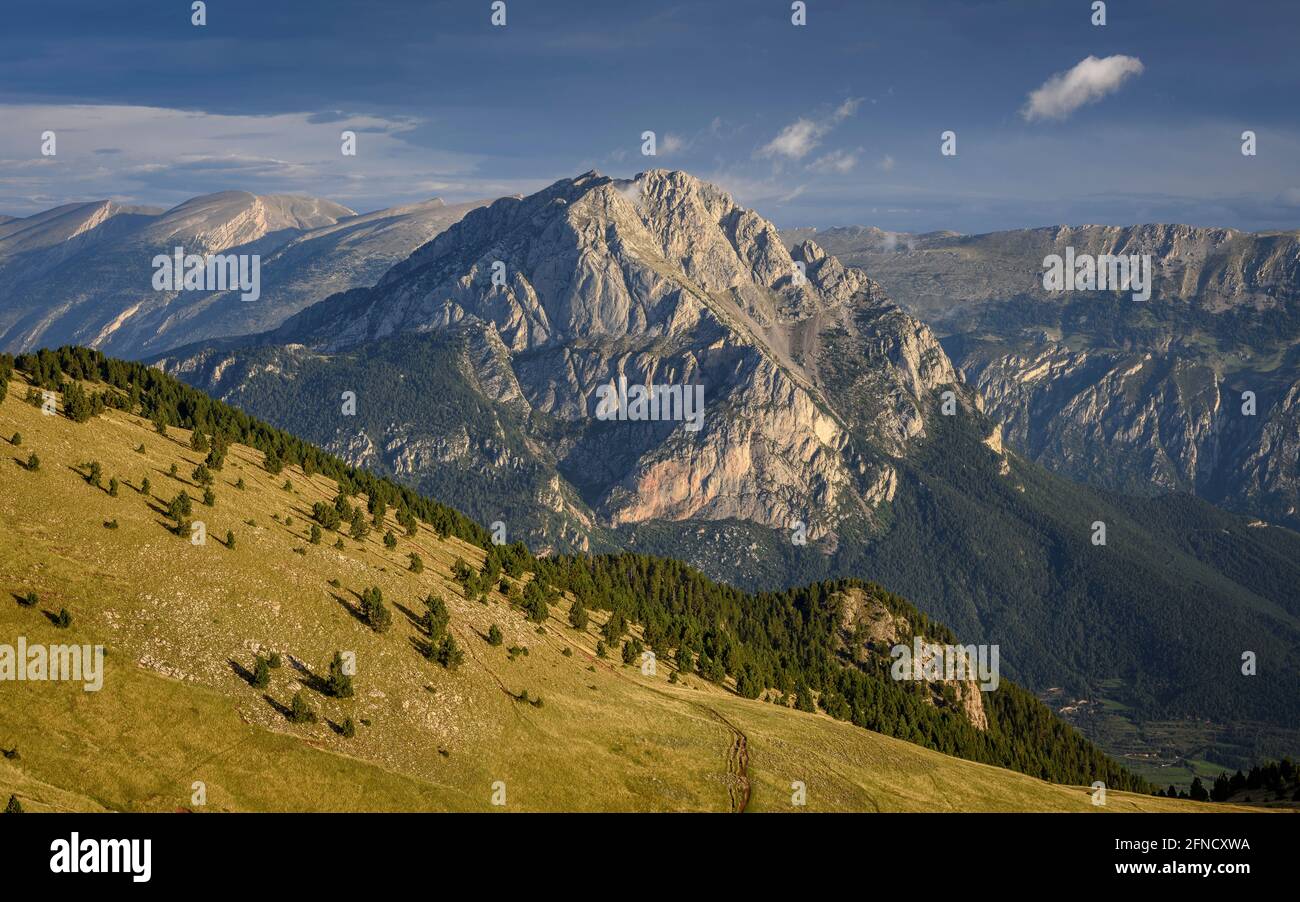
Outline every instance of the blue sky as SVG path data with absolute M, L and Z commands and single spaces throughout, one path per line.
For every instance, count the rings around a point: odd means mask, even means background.
M 687 3 L 611 0 L 506 0 L 507 26 L 490 25 L 490 0 L 256 0 L 208 0 L 206 27 L 190 25 L 190 0 L 45 0 L 7 6 L 0 41 L 0 212 L 20 216 L 64 202 L 103 198 L 163 206 L 218 189 L 317 194 L 362 211 L 439 196 L 452 201 L 528 191 L 592 168 L 622 177 L 653 166 L 680 168 L 716 182 L 781 226 L 865 224 L 912 232 L 946 228 L 969 232 L 1059 223 L 1174 221 L 1252 229 L 1300 228 L 1300 4 L 1287 0 L 1111 0 L 1103 28 L 1090 24 L 1092 0 L 989 0 L 985 2 L 807 0 L 807 26 L 792 26 L 790 0 L 699 0 Z M 339 132 L 346 127 L 359 133 L 357 157 L 339 154 Z M 1049 82 L 1090 57 L 1103 61 L 1062 85 Z M 1242 156 L 1240 134 L 1249 128 L 1258 134 L 1258 155 Z M 57 133 L 57 156 L 40 156 L 40 133 Z M 957 132 L 957 156 L 940 155 L 940 133 Z M 645 129 L 658 134 L 658 155 L 640 154 Z M 1031 93 L 1042 89 L 1036 115 L 1026 115 Z

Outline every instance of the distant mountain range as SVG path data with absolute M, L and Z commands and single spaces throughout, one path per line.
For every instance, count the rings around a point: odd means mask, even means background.
M 1189 495 L 1130 491 L 1115 475 L 1131 463 L 1113 418 L 1071 428 L 1069 416 L 1038 414 L 1047 400 L 1021 397 L 1032 369 L 1016 373 L 999 341 L 1084 358 L 1058 381 L 1049 365 L 1040 380 L 1062 392 L 1083 392 L 1095 366 L 1121 366 L 1067 335 L 1107 335 L 1116 356 L 1147 335 L 1182 333 L 1186 316 L 1216 324 L 1214 345 L 1288 357 L 1272 344 L 1295 304 L 1267 301 L 1268 285 L 1286 283 L 1285 252 L 1257 251 L 1239 303 L 1165 300 L 1166 271 L 1204 241 L 1169 237 L 1151 303 L 1077 294 L 1064 301 L 1033 295 L 1049 248 L 1141 248 L 1146 231 L 1028 232 L 1016 241 L 854 230 L 786 235 L 715 187 L 680 172 L 654 170 L 625 181 L 589 172 L 538 192 L 450 213 L 453 222 L 325 213 L 334 222 L 314 223 L 296 200 L 295 225 L 247 232 L 240 247 L 266 246 L 264 299 L 249 304 L 229 294 L 194 312 L 188 300 L 143 301 L 162 328 L 146 335 L 139 310 L 94 344 L 127 347 L 175 376 L 357 463 L 448 501 L 540 553 L 642 551 L 689 561 L 716 579 L 759 590 L 842 576 L 868 577 L 907 597 L 972 641 L 999 643 L 1007 675 L 1039 691 L 1058 690 L 1122 718 L 1125 751 L 1173 758 L 1208 749 L 1209 759 L 1234 766 L 1300 749 L 1300 535 L 1226 513 Z M 1263 497 L 1285 515 L 1288 457 L 1296 445 L 1276 393 L 1287 377 L 1257 366 L 1280 381 L 1260 384 L 1258 424 L 1277 438 L 1255 443 Z M 704 392 L 697 421 L 599 416 L 602 393 L 623 384 Z M 1034 443 L 1038 422 L 1071 432 L 1074 451 L 1056 458 Z M 927 265 L 938 282 L 974 265 L 970 294 L 922 290 Z M 1150 725 L 1188 719 L 1206 727 L 1171 749 Z M 1121 400 L 1101 392 L 1104 403 L 1150 410 L 1149 388 L 1129 382 Z M 1188 407 L 1192 383 L 1179 371 L 1168 376 L 1174 412 Z M 111 324 L 122 304 L 89 290 L 83 302 Z M 1200 265 L 1208 284 L 1231 286 L 1230 266 Z M 1240 674 L 1247 649 L 1270 664 L 1251 679 Z M 1229 462 L 1239 434 L 1224 425 L 1217 459 Z M 1057 317 L 1057 325 L 1019 328 L 1017 317 Z M 874 274 L 905 286 L 897 305 Z M 371 262 L 371 245 L 386 247 L 396 261 Z M 68 310 L 69 342 L 105 326 L 77 330 Z M 1234 337 L 1225 314 L 1255 331 Z M 422 227 L 438 234 L 404 252 Z M 1155 367 L 1183 365 L 1151 350 Z M 1097 522 L 1106 525 L 1105 545 L 1094 544 Z
M 297 311 L 338 291 L 375 282 L 387 269 L 478 204 L 446 205 L 441 199 L 360 215 L 341 205 L 314 198 L 230 191 L 191 199 L 170 210 L 124 206 L 108 201 L 66 205 L 25 218 L 0 220 L 0 349 L 11 352 L 76 343 L 135 357 L 205 338 L 252 333 L 273 327 Z M 238 291 L 155 291 L 152 284 L 154 255 L 171 254 L 178 245 L 190 254 L 257 254 L 261 256 L 261 298 L 252 304 L 242 301 Z
M 1057 227 L 968 236 L 945 233 L 910 235 L 856 227 L 817 232 L 817 240 L 844 263 L 870 271 L 903 307 L 932 324 L 955 363 L 987 399 L 990 412 L 1006 426 L 1009 444 L 1059 473 L 1114 490 L 1140 494 L 1187 491 L 1237 511 L 1300 528 L 1300 232 L 1256 234 L 1173 225 Z M 1151 256 L 1155 282 L 1149 302 L 1108 292 L 1052 293 L 1042 288 L 1043 259 L 1070 248 L 1079 254 L 1141 254 Z M 808 239 L 809 229 L 785 234 L 791 246 Z

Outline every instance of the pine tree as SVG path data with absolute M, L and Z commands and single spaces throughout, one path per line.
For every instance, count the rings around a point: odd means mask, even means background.
M 303 697 L 300 689 L 292 698 L 289 715 L 289 720 L 294 723 L 315 723 L 317 720 L 317 715 L 312 711 Z
M 350 526 L 350 534 L 353 539 L 359 541 L 365 538 L 369 531 L 369 528 L 359 508 L 354 510 Z
M 25 812 L 15 794 L 11 794 L 4 813 L 9 814 L 20 814 Z
M 488 643 L 493 646 L 501 646 L 503 643 L 503 635 L 501 629 L 497 624 L 493 623 L 490 627 L 488 632 L 487 639 Z
M 150 495 L 151 491 L 151 482 L 147 476 L 142 479 L 140 489 L 141 494 Z
M 228 530 L 226 534 L 226 539 L 225 543 L 227 548 L 232 551 L 235 547 L 235 537 L 232 530 Z
M 38 471 L 40 468 L 40 459 L 33 451 L 29 456 L 26 465 L 26 469 L 29 471 Z
M 409 568 L 411 572 L 418 574 L 422 573 L 424 568 L 424 564 L 420 555 L 412 551 L 409 555 L 410 563 Z
M 211 507 L 215 505 L 216 496 L 211 487 L 204 487 L 203 504 L 206 506 Z
M 447 634 L 442 639 L 437 648 L 436 659 L 443 667 L 449 670 L 456 670 L 464 660 L 464 654 L 451 635 Z
M 361 599 L 361 606 L 363 617 L 375 632 L 384 633 L 391 625 L 391 613 L 384 603 L 381 588 L 374 586 L 364 590 Z
M 109 483 L 108 494 L 112 497 L 117 497 L 119 492 L 119 484 L 116 477 L 111 477 Z
M 425 599 L 426 611 L 423 622 L 424 627 L 431 640 L 436 640 L 442 637 L 449 623 L 450 616 L 444 600 L 439 596 L 430 595 Z
M 319 544 L 321 540 L 321 530 L 318 524 L 312 522 L 310 530 L 310 536 L 309 540 L 311 544 Z
M 20 432 L 15 432 L 11 439 L 11 444 L 14 446 L 20 446 L 22 443 L 22 436 Z
M 347 716 L 344 721 L 341 728 L 341 735 L 345 738 L 349 739 L 355 737 L 356 731 L 355 725 L 351 717 Z
M 693 657 L 690 649 L 680 645 L 675 652 L 675 659 L 678 669 L 687 674 L 693 672 Z
M 66 608 L 61 608 L 59 613 L 55 618 L 53 622 L 55 627 L 67 629 L 72 625 L 72 617 Z
M 39 603 L 39 598 L 35 592 L 30 591 L 24 595 L 19 597 L 18 601 L 20 606 L 29 607 L 34 607 Z
M 569 612 L 569 622 L 574 629 L 581 631 L 585 631 L 589 623 L 589 616 L 585 608 L 582 606 L 581 601 L 575 601 L 572 606 Z
M 336 698 L 347 698 L 352 697 L 354 693 L 351 676 L 345 672 L 341 653 L 336 651 L 329 667 L 329 675 L 327 681 L 327 690 L 330 695 Z
M 391 550 L 397 547 L 397 539 L 390 528 L 384 535 L 383 540 L 385 547 Z
M 261 689 L 266 688 L 270 683 L 271 675 L 268 661 L 258 654 L 256 661 L 252 680 L 251 681 L 252 688 Z
M 199 430 L 195 429 L 192 434 L 190 444 L 191 450 L 198 452 L 207 452 L 209 449 L 209 444 L 203 433 Z

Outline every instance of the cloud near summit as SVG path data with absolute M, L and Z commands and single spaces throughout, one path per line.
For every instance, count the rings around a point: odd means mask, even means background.
M 1128 79 L 1144 72 L 1144 64 L 1136 57 L 1117 55 L 1101 58 L 1089 55 L 1069 70 L 1055 74 L 1041 86 L 1029 94 L 1026 104 L 1021 110 L 1022 117 L 1028 121 L 1047 119 L 1064 119 L 1084 105 L 1095 102 L 1116 91 Z

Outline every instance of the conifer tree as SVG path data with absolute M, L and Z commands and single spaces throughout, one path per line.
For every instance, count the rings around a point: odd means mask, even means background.
M 456 670 L 464 660 L 464 653 L 449 633 L 444 635 L 437 648 L 436 659 L 443 667 L 449 670 Z
M 336 651 L 329 667 L 329 675 L 327 681 L 327 690 L 330 695 L 336 698 L 348 698 L 353 696 L 354 692 L 351 676 L 345 673 L 341 652 Z
M 303 697 L 300 689 L 293 697 L 290 708 L 289 720 L 294 723 L 315 723 L 317 720 L 317 715 L 311 709 Z
M 256 659 L 253 677 L 251 681 L 252 688 L 261 689 L 266 688 L 270 683 L 271 675 L 268 661 L 259 654 Z
M 576 600 L 570 609 L 569 614 L 569 622 L 574 629 L 581 631 L 585 631 L 589 623 L 589 616 L 586 610 L 582 605 L 581 600 Z

